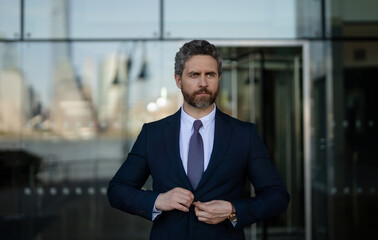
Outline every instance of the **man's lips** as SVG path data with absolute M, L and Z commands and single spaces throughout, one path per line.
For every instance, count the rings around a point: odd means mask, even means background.
M 200 91 L 196 91 L 195 94 L 198 95 L 211 95 L 211 93 L 209 91 L 205 90 L 198 90 Z

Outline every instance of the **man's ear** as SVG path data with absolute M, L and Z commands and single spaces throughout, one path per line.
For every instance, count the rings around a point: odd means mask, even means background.
M 176 83 L 177 86 L 180 90 L 182 87 L 181 80 L 181 76 L 180 76 L 176 74 L 174 74 L 174 76 Z

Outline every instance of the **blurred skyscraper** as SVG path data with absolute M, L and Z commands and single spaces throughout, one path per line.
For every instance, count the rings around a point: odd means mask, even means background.
M 28 89 L 22 74 L 18 70 L 14 69 L 8 69 L 0 72 L 0 130 L 4 132 L 19 133 L 24 129 L 27 120 L 28 114 L 31 111 L 29 103 L 28 94 Z
M 66 138 L 90 138 L 96 135 L 97 129 L 96 115 L 94 109 L 93 101 L 89 88 L 83 87 L 76 74 L 72 64 L 70 44 L 66 43 L 58 43 L 52 45 L 52 51 L 54 64 L 53 68 L 54 88 L 53 105 L 51 110 L 52 114 L 52 124 L 54 132 Z M 51 11 L 53 25 L 52 32 L 52 36 L 59 36 L 63 38 L 69 35 L 69 29 L 70 29 L 68 13 L 68 5 L 69 1 L 60 0 L 53 3 Z
M 100 125 L 102 130 L 109 133 L 120 133 L 122 128 L 125 128 L 125 120 L 127 108 L 127 94 L 126 94 L 128 82 L 129 64 L 128 56 L 124 53 L 115 53 L 117 54 L 107 56 L 101 61 L 98 95 L 98 113 Z

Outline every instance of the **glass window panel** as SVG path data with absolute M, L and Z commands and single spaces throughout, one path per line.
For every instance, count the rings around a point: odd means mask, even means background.
M 378 9 L 378 2 L 375 0 L 366 0 L 362 2 L 355 1 L 351 0 L 335 0 L 331 1 L 329 5 L 330 11 L 328 11 L 330 15 L 328 21 L 332 28 L 332 36 L 337 37 L 378 37 L 378 11 L 375 9 Z
M 9 39 L 20 38 L 21 34 L 20 33 L 20 1 L 6 0 L 0 0 L 0 39 Z
M 210 1 L 206 1 L 196 0 L 192 1 L 172 0 L 166 0 L 164 5 L 165 23 L 165 29 L 164 36 L 174 38 L 294 38 L 296 35 L 296 6 L 294 0 L 269 1 L 247 0 L 243 0 L 235 2 L 223 0 L 219 1 L 214 0 Z
M 296 1 L 297 15 L 295 20 L 297 27 L 297 38 L 317 38 L 322 37 L 322 15 L 321 10 L 322 12 L 321 1 L 304 1 L 298 0 L 300 1 Z
M 28 94 L 23 97 L 29 99 L 30 105 L 37 106 L 37 110 L 28 110 L 36 113 L 31 113 L 29 121 L 40 113 L 42 118 L 28 123 L 33 136 L 39 138 L 50 134 L 65 138 L 82 139 L 90 139 L 101 136 L 123 137 L 128 136 L 136 137 L 143 123 L 154 120 L 177 110 L 181 104 L 180 93 L 177 89 L 173 76 L 174 56 L 179 44 L 174 42 L 144 42 L 84 43 L 80 42 L 72 43 L 30 43 L 22 45 L 22 67 L 15 65 L 15 68 L 22 69 L 25 88 L 28 88 Z M 4 56 L 10 56 L 10 47 L 3 49 Z M 3 61 L 4 68 L 11 68 L 10 61 Z M 40 126 L 44 121 L 48 129 L 39 129 L 36 125 Z M 35 61 L 37 55 L 39 60 Z
M 234 110 L 232 105 L 236 104 L 237 112 L 232 112 L 241 120 L 254 122 L 270 154 L 273 161 L 281 175 L 291 196 L 291 202 L 285 213 L 277 217 L 257 223 L 256 228 L 245 226 L 246 239 L 271 239 L 275 238 L 304 239 L 304 198 L 303 165 L 302 112 L 301 108 L 302 98 L 300 93 L 302 79 L 301 75 L 302 69 L 301 56 L 303 50 L 299 47 L 273 47 L 269 48 L 247 47 L 232 47 L 222 46 L 222 50 L 224 61 L 222 77 L 217 105 L 223 110 Z M 248 195 L 252 193 L 246 189 L 244 194 Z
M 311 174 L 311 206 L 310 210 L 312 211 L 311 217 L 312 221 L 312 236 L 314 240 L 328 239 L 329 227 L 327 219 L 328 209 L 328 197 L 327 186 L 332 185 L 332 179 L 327 176 L 327 169 L 331 168 L 333 159 L 331 159 L 329 149 L 327 143 L 332 141 L 328 131 L 331 113 L 330 114 L 329 103 L 330 99 L 328 99 L 327 92 L 329 85 L 328 85 L 331 78 L 328 74 L 330 72 L 329 65 L 324 64 L 325 59 L 331 58 L 331 43 L 318 41 L 310 43 L 310 55 L 312 64 L 315 66 L 311 72 L 311 76 L 313 87 L 313 107 L 311 111 L 312 118 L 311 121 L 314 127 L 315 131 L 313 131 L 313 145 L 311 149 L 312 153 Z
M 378 6 L 378 2 L 375 0 L 364 0 L 363 3 L 354 1 L 355 0 L 343 0 L 339 2 L 342 4 L 342 11 L 343 19 L 346 21 L 378 21 L 378 11 L 377 13 Z
M 124 160 L 144 122 L 150 122 L 176 112 L 182 104 L 181 93 L 176 86 L 173 75 L 174 57 L 179 46 L 178 42 L 143 42 L 54 42 L 0 43 L 0 203 L 0 226 L 7 226 L 6 239 L 28 239 L 34 237 L 48 239 L 64 237 L 68 239 L 95 238 L 107 239 L 113 237 L 120 238 L 125 237 L 147 239 L 152 225 L 139 217 L 111 209 L 108 203 L 106 192 L 109 181 Z M 149 187 L 152 182 L 148 181 L 145 187 Z
M 333 84 L 334 92 L 334 117 L 335 121 L 333 130 L 335 159 L 334 164 L 329 166 L 329 172 L 334 180 L 330 193 L 329 222 L 330 226 L 334 226 L 330 231 L 330 239 L 353 239 L 357 235 L 361 239 L 370 239 L 376 237 L 374 218 L 378 213 L 378 209 L 373 207 L 377 200 L 376 190 L 378 179 L 377 171 L 378 167 L 377 161 L 373 161 L 378 141 L 378 131 L 376 124 L 378 117 L 376 106 L 378 99 L 376 92 L 378 85 L 376 79 L 378 72 L 377 64 L 378 60 L 378 41 L 365 42 L 352 41 L 350 42 L 338 42 L 333 45 L 333 67 L 332 71 L 334 80 Z
M 311 73 L 313 88 L 313 99 L 312 118 L 313 126 L 312 167 L 311 171 L 312 179 L 312 239 L 328 239 L 332 240 L 341 239 L 371 239 L 376 236 L 374 216 L 376 216 L 378 208 L 374 207 L 377 200 L 376 188 L 378 179 L 377 173 L 378 165 L 375 159 L 378 131 L 376 125 L 378 117 L 376 109 L 377 96 L 376 91 L 378 87 L 376 79 L 378 72 L 377 41 L 354 41 L 322 42 L 311 42 L 311 61 L 313 65 Z M 324 64 L 326 59 L 332 59 L 328 64 Z
M 95 1 L 85 0 L 60 0 L 56 1 L 42 0 L 30 0 L 25 2 L 25 26 L 26 36 L 30 38 L 109 38 L 153 38 L 160 37 L 160 9 L 159 11 L 160 3 L 158 0 L 144 0 L 140 1 L 126 0 Z

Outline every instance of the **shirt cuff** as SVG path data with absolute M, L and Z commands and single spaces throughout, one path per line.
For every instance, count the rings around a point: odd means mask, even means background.
M 232 223 L 233 227 L 236 227 L 237 223 L 237 221 L 234 222 L 230 221 Z
M 154 206 L 153 204 L 152 217 L 152 221 L 153 221 L 155 220 L 157 216 L 159 216 L 162 212 L 161 210 L 157 210 L 155 206 L 156 205 L 156 201 L 160 194 L 159 194 L 155 201 Z

